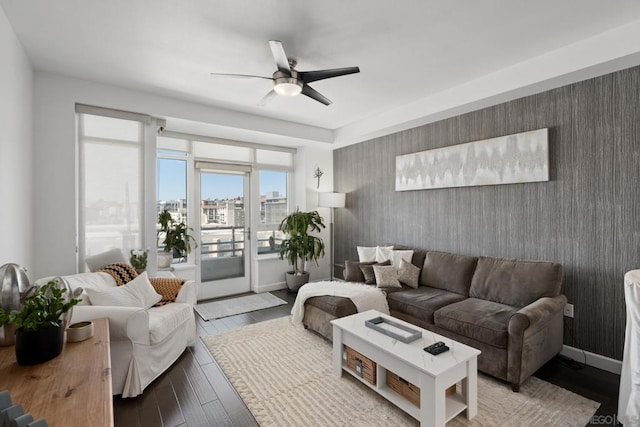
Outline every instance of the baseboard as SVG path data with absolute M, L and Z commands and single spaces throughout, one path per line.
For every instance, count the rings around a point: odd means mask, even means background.
M 253 291 L 257 293 L 269 292 L 284 289 L 288 288 L 287 287 L 286 282 L 282 281 L 283 282 L 278 282 L 271 284 L 260 285 L 256 287 L 257 288 Z
M 585 363 L 590 366 L 610 372 L 619 375 L 621 374 L 622 362 L 605 356 L 593 353 L 569 346 L 563 345 L 560 355 L 570 358 L 580 363 Z

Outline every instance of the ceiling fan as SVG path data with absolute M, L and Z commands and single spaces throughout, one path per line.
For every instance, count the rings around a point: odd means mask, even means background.
M 274 59 L 277 65 L 277 70 L 273 73 L 272 77 L 238 74 L 216 73 L 210 73 L 214 77 L 249 78 L 257 78 L 271 80 L 273 83 L 273 88 L 258 104 L 260 107 L 266 105 L 271 99 L 277 95 L 290 96 L 290 97 L 302 94 L 311 98 L 327 106 L 331 104 L 330 100 L 309 86 L 308 83 L 321 80 L 360 72 L 359 67 L 350 67 L 303 72 L 295 70 L 297 62 L 293 59 L 288 58 L 281 42 L 276 40 L 271 40 L 269 43 Z

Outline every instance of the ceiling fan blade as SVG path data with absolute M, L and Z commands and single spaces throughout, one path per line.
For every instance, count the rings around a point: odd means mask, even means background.
M 350 74 L 359 73 L 360 71 L 359 67 L 355 66 L 356 67 L 350 67 L 322 70 L 303 72 L 298 72 L 298 76 L 306 83 L 308 83 L 320 80 L 336 77 Z
M 281 42 L 276 40 L 270 40 L 269 43 L 273 56 L 279 70 L 286 73 L 290 75 L 291 71 L 289 65 L 289 61 L 286 54 Z
M 252 75 L 239 74 L 219 73 L 210 73 L 211 76 L 217 78 L 258 78 L 262 79 L 273 80 L 273 78 L 271 77 L 267 77 Z
M 327 98 L 308 85 L 304 83 L 301 93 L 327 106 L 331 104 L 332 102 Z
M 273 100 L 277 95 L 277 93 L 273 90 L 272 90 L 264 96 L 258 103 L 257 105 L 261 107 L 265 106 Z

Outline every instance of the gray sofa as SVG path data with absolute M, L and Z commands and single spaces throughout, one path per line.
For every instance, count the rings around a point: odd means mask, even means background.
M 520 384 L 561 350 L 563 342 L 563 311 L 567 298 L 560 294 L 564 271 L 560 264 L 549 262 L 467 256 L 435 251 L 415 250 L 412 263 L 421 268 L 418 289 L 407 287 L 386 289 L 390 312 L 393 316 L 476 348 L 483 351 L 478 360 L 478 370 L 510 383 L 514 391 L 518 391 Z M 349 299 L 332 296 L 321 296 L 308 299 L 305 304 L 304 326 L 332 340 L 331 320 L 356 313 L 355 305 Z

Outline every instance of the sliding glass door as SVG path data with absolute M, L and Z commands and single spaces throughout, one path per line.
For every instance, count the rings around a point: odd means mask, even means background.
M 201 211 L 199 225 L 200 245 L 198 249 L 200 259 L 199 272 L 201 287 L 199 294 L 200 299 L 212 298 L 250 291 L 250 206 L 249 199 L 250 169 L 239 166 L 220 165 L 197 163 L 200 200 L 199 212 Z

